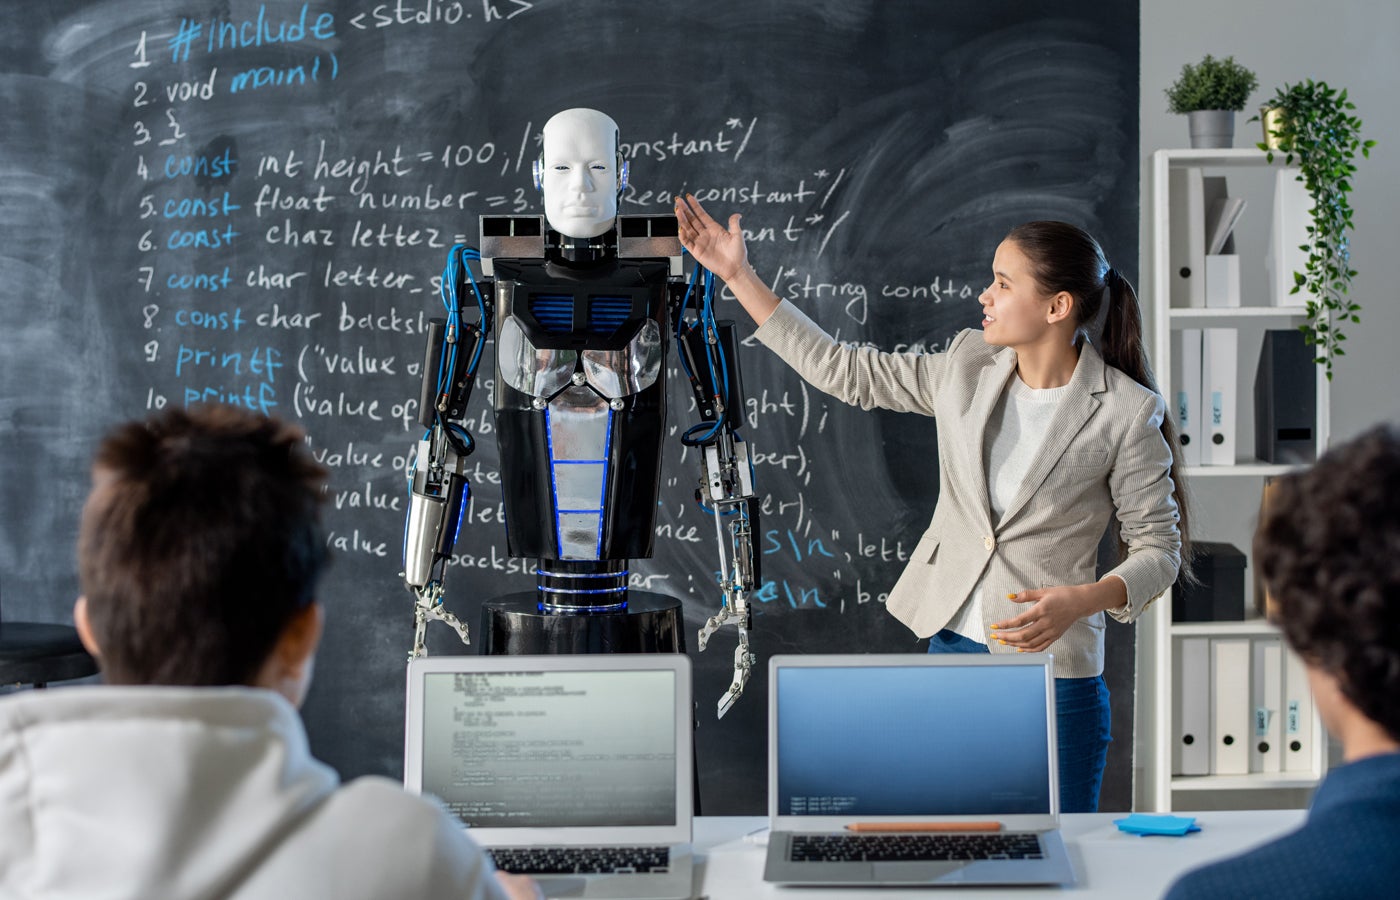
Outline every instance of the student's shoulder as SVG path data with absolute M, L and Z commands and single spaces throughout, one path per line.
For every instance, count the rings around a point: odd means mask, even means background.
M 273 850 L 239 898 L 277 896 L 333 897 L 342 900 L 396 896 L 469 900 L 497 896 L 489 862 L 459 823 L 438 803 L 406 792 L 399 783 L 379 776 L 364 776 L 342 785 L 315 804 Z M 287 886 L 308 886 L 305 891 L 288 891 Z M 270 894 L 272 886 L 282 889 Z
M 484 856 L 467 834 L 465 827 L 435 799 L 408 793 L 400 783 L 380 776 L 362 776 L 341 787 L 328 804 L 338 827 L 348 823 L 357 829 L 358 840 L 373 853 L 376 846 L 396 846 L 405 857 L 422 856 L 421 865 L 460 871 L 462 877 L 474 878 L 481 870 Z
M 381 776 L 371 775 L 357 778 L 341 786 L 328 801 L 338 814 L 349 816 L 369 814 L 380 820 L 374 827 L 386 830 L 410 826 L 433 828 L 440 824 L 446 816 L 445 810 L 433 800 L 408 792 L 400 783 Z
M 1365 834 L 1338 835 L 1313 823 L 1238 856 L 1219 861 L 1187 873 L 1175 882 L 1164 900 L 1228 900 L 1248 896 L 1281 896 L 1338 900 L 1344 898 L 1382 896 L 1387 887 L 1393 885 L 1397 867 L 1389 840 L 1378 840 L 1368 850 Z M 1387 851 L 1379 854 L 1382 843 Z
M 1241 855 L 1223 860 L 1189 871 L 1173 883 L 1163 900 L 1228 900 L 1249 895 L 1252 890 L 1272 884 L 1281 877 L 1288 880 L 1289 856 L 1284 850 L 1290 840 L 1286 837 Z

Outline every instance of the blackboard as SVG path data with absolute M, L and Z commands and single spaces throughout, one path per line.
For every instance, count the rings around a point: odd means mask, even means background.
M 757 270 L 841 338 L 896 349 L 937 349 L 980 318 L 975 299 L 1007 228 L 1030 218 L 1067 218 L 1100 236 L 1112 261 L 1131 275 L 1137 250 L 1137 5 L 983 0 L 896 3 L 861 0 L 250 2 L 31 3 L 10 12 L 0 38 L 0 565 L 8 616 L 64 621 L 76 590 L 72 550 L 91 450 L 105 427 L 162 405 L 223 398 L 301 421 L 333 476 L 326 512 L 336 559 L 322 591 L 329 622 L 305 716 L 315 752 L 346 776 L 401 773 L 403 664 L 412 638 L 412 604 L 397 575 L 405 493 L 400 469 L 411 444 L 423 322 L 439 309 L 434 281 L 453 242 L 475 243 L 479 214 L 542 212 L 528 174 L 544 120 L 566 106 L 595 106 L 617 119 L 634 182 L 620 202 L 623 213 L 667 213 L 676 190 L 694 191 L 717 213 L 742 212 Z M 932 510 L 938 487 L 931 420 L 859 411 L 814 393 L 746 336 L 742 369 L 762 508 L 763 588 L 757 593 L 753 641 L 761 665 L 738 708 L 718 722 L 712 708 L 728 681 L 733 639 L 726 635 L 697 660 L 698 750 L 704 812 L 762 812 L 767 656 L 779 652 L 922 650 L 881 604 Z M 713 526 L 690 503 L 698 462 L 676 439 L 666 466 L 656 556 L 633 566 L 647 588 L 684 598 L 688 638 L 717 604 Z M 505 558 L 486 384 L 474 395 L 473 503 L 447 603 L 476 629 L 481 600 L 534 585 L 526 564 Z M 1130 754 L 1131 652 L 1114 651 L 1109 667 L 1118 718 L 1104 806 L 1125 805 Z M 672 380 L 671 432 L 692 424 L 686 389 Z M 462 652 L 453 634 L 435 625 L 431 652 Z

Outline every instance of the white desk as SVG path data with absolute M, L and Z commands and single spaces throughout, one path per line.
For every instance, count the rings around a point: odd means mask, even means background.
M 1179 874 L 1211 861 L 1236 854 L 1301 826 L 1306 814 L 1303 810 L 1175 813 L 1195 817 L 1202 831 L 1182 837 L 1141 837 L 1120 832 L 1112 822 L 1126 813 L 1071 814 L 1062 817 L 1062 831 L 1078 879 L 1070 888 L 901 888 L 878 891 L 889 900 L 910 897 L 941 898 L 1011 896 L 1019 898 L 1071 895 L 1114 899 L 1159 897 Z M 698 872 L 697 896 L 713 900 L 745 900 L 778 896 L 787 900 L 869 900 L 871 889 L 777 887 L 762 881 L 767 821 L 765 817 L 700 817 L 695 820 L 694 839 Z

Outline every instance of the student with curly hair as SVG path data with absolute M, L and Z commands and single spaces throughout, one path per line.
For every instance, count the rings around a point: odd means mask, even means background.
M 1245 854 L 1187 873 L 1169 890 L 1168 900 L 1262 896 L 1341 899 L 1394 896 L 1400 881 L 1400 693 L 1400 455 L 1400 428 L 1382 425 L 1327 453 L 1310 471 L 1284 477 L 1255 536 L 1254 555 L 1271 598 L 1270 614 L 1305 664 L 1319 714 L 1329 733 L 1341 742 L 1345 763 L 1333 769 L 1317 789 L 1306 822 L 1299 830 Z

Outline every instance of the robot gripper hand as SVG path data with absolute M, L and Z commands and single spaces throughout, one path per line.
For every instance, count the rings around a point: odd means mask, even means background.
M 429 621 L 442 621 L 455 629 L 465 644 L 470 643 L 467 626 L 443 606 L 444 591 L 441 568 L 451 556 L 461 515 L 470 491 L 462 472 L 464 456 L 451 446 L 445 429 L 435 426 L 419 443 L 410 474 L 410 501 L 405 529 L 403 559 L 405 583 L 415 595 L 415 634 L 411 658 L 426 656 L 425 631 Z
M 729 512 L 722 514 L 716 504 L 716 527 L 720 561 L 722 604 L 720 610 L 706 621 L 699 631 L 698 644 L 700 652 L 705 650 L 712 635 L 725 625 L 731 623 L 735 626 L 738 639 L 734 654 L 734 666 L 731 684 L 717 703 L 717 717 L 722 718 L 741 696 L 750 675 L 755 658 L 749 647 L 748 633 L 751 622 L 748 595 L 753 589 L 758 576 L 752 538 L 757 526 L 758 515 L 755 498 L 749 497 L 729 506 Z M 729 560 L 726 559 L 726 543 L 729 548 Z M 747 467 L 747 450 L 743 453 Z

